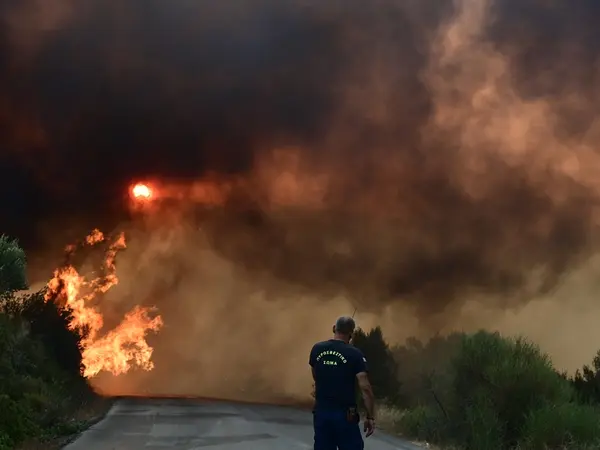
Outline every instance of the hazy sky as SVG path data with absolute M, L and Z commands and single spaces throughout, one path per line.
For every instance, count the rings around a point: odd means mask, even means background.
M 550 350 L 562 367 L 575 368 L 596 352 L 599 285 L 598 204 L 600 197 L 600 2 L 596 0 L 343 0 L 130 0 L 0 0 L 0 230 L 21 238 L 33 266 L 46 265 L 36 281 L 44 282 L 64 246 L 99 226 L 104 232 L 126 231 L 128 248 L 118 259 L 119 284 L 100 305 L 110 327 L 135 305 L 157 306 L 166 324 L 157 338 L 156 369 L 146 380 L 104 380 L 112 391 L 133 392 L 140 386 L 180 393 L 230 392 L 259 378 L 275 394 L 305 395 L 307 391 L 306 350 L 317 337 L 328 335 L 335 317 L 357 308 L 361 326 L 384 324 L 386 336 L 395 339 L 453 329 L 488 328 L 527 334 Z M 151 178 L 181 203 L 129 221 L 128 185 L 139 178 Z M 240 342 L 262 341 L 264 353 L 240 352 Z M 197 204 L 218 203 L 217 214 L 198 216 Z

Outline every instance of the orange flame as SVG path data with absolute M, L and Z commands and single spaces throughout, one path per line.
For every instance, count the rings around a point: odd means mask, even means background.
M 56 270 L 52 279 L 48 282 L 45 297 L 46 301 L 55 301 L 59 305 L 72 311 L 72 320 L 69 325 L 71 330 L 82 332 L 84 336 L 81 342 L 83 362 L 83 375 L 88 378 L 95 376 L 103 370 L 116 375 L 124 374 L 134 366 L 150 371 L 154 367 L 151 359 L 153 350 L 146 341 L 147 332 L 158 332 L 163 324 L 161 316 L 150 317 L 151 308 L 137 307 L 127 314 L 121 323 L 114 329 L 100 336 L 104 323 L 101 312 L 89 304 L 97 295 L 105 293 L 118 283 L 115 261 L 117 253 L 126 247 L 125 237 L 122 232 L 109 246 L 103 264 L 104 275 L 88 281 L 70 264 Z M 94 245 L 106 241 L 104 234 L 97 229 L 84 239 L 83 245 Z M 73 254 L 77 247 L 71 244 L 66 250 L 69 254 Z

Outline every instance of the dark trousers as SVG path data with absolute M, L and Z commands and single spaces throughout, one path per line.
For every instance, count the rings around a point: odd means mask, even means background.
M 314 450 L 364 450 L 364 442 L 360 430 L 358 420 L 352 422 L 348 421 L 346 411 L 342 410 L 337 411 L 323 410 L 315 410 L 313 413 L 314 437 Z

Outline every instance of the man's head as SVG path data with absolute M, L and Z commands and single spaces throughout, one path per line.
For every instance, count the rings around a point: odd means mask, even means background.
M 333 332 L 336 338 L 344 341 L 345 342 L 349 342 L 356 327 L 355 322 L 353 318 L 348 316 L 343 316 L 338 318 L 333 328 Z

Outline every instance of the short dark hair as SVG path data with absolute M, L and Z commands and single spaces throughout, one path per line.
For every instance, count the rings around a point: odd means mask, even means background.
M 356 327 L 355 320 L 351 317 L 347 316 L 343 316 L 338 318 L 335 324 L 335 332 L 340 334 L 347 335 L 351 335 L 354 331 Z

